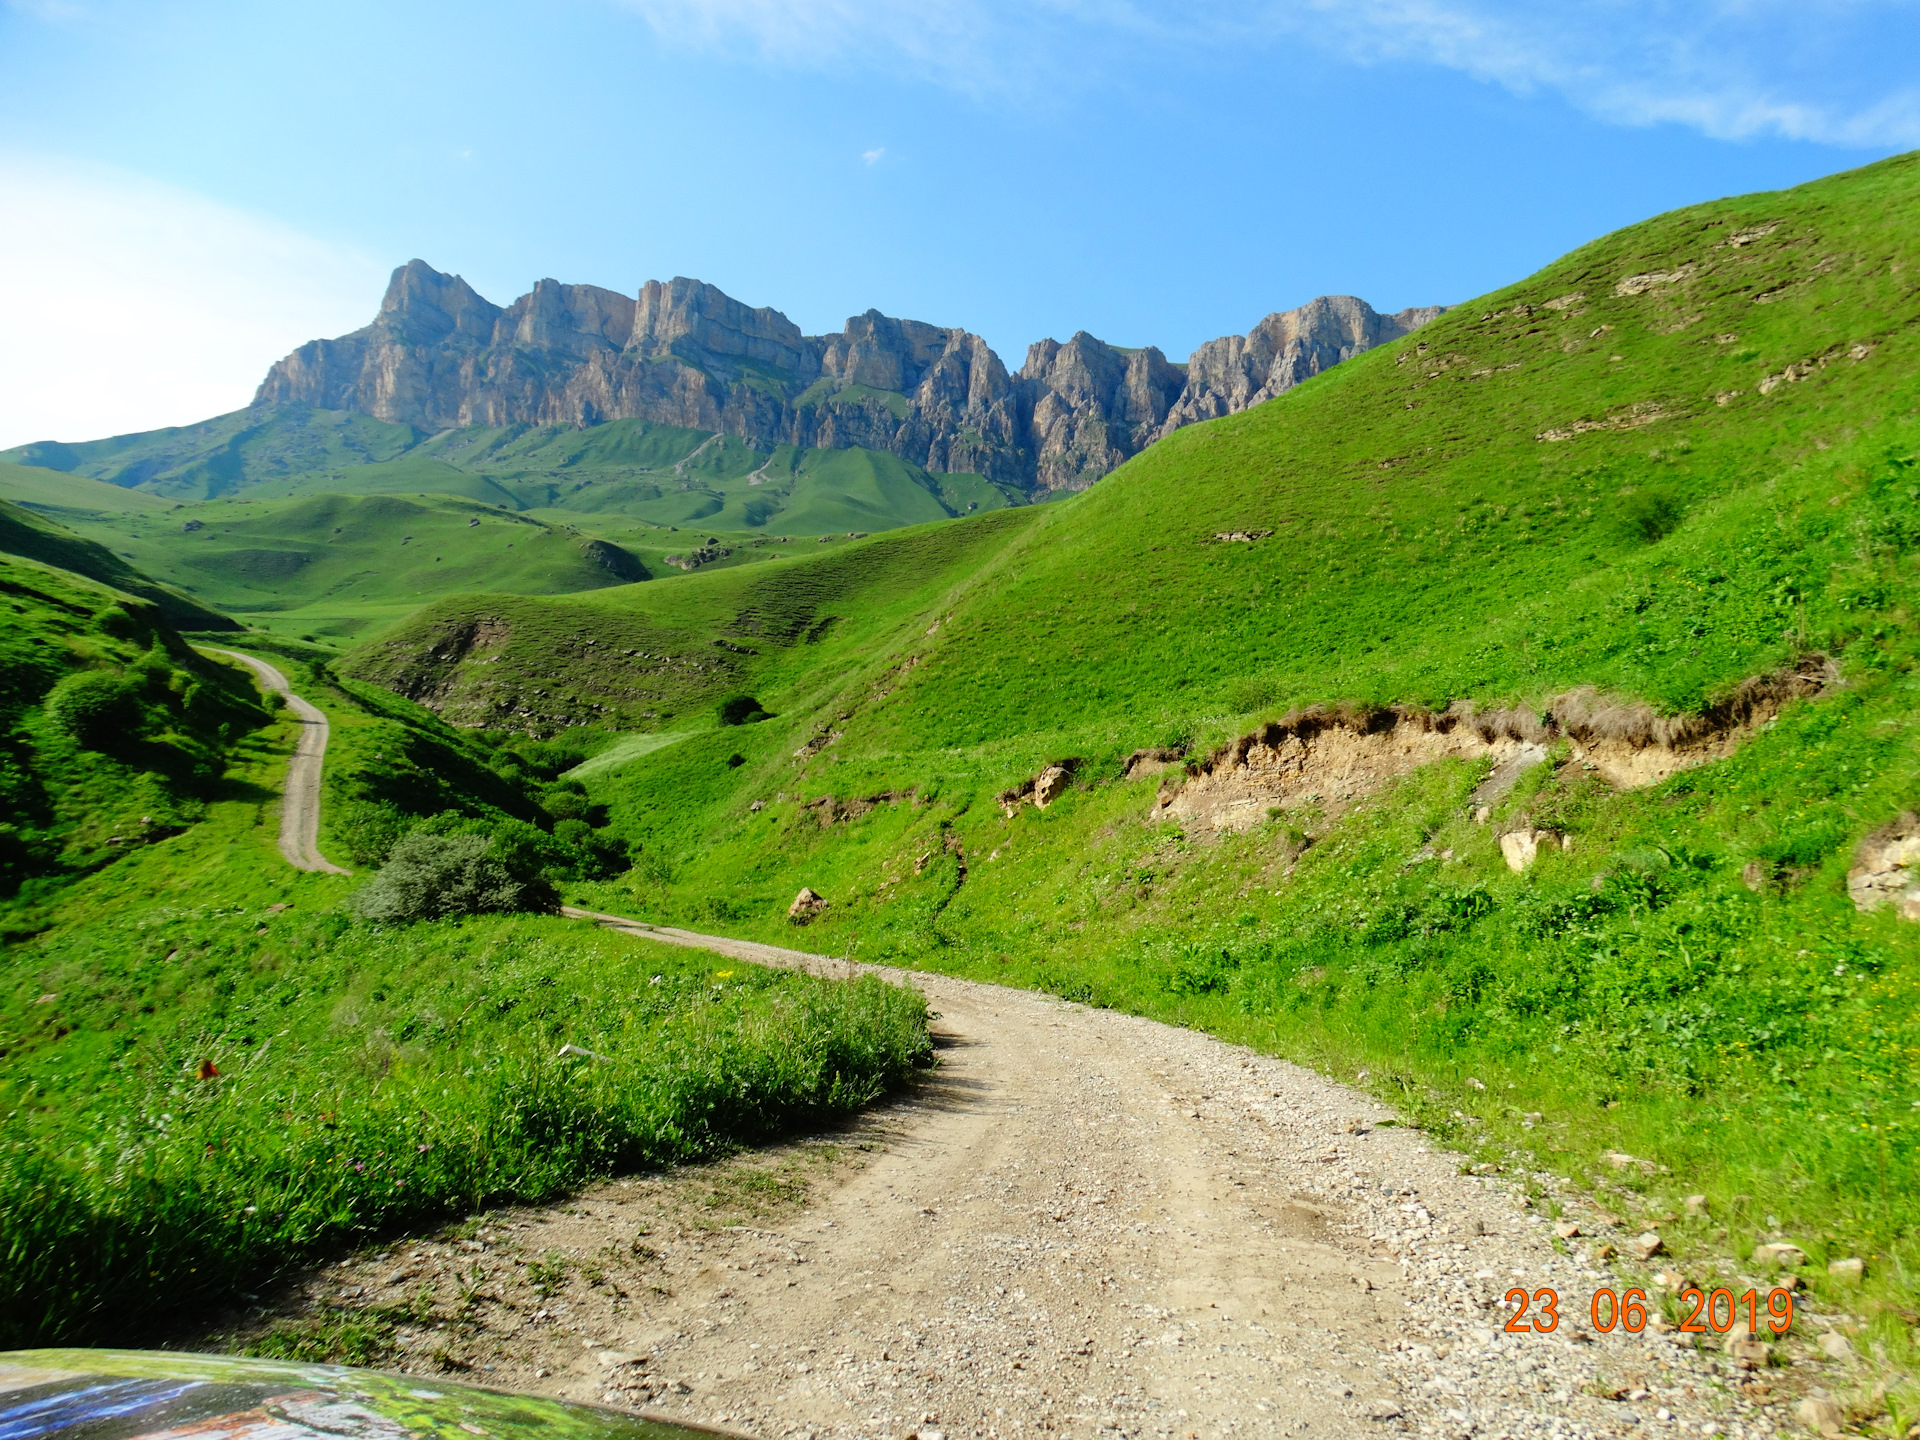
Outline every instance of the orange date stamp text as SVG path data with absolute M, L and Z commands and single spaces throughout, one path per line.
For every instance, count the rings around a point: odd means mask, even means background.
M 1793 1295 L 1785 1288 L 1775 1288 L 1763 1296 L 1754 1288 L 1738 1294 L 1726 1287 L 1706 1291 L 1691 1286 L 1680 1291 L 1677 1298 L 1684 1316 L 1674 1328 L 1685 1334 L 1726 1333 L 1740 1327 L 1756 1338 L 1763 1325 L 1775 1335 L 1784 1334 L 1793 1324 Z M 1638 1287 L 1619 1292 L 1609 1287 L 1596 1291 L 1590 1299 L 1589 1316 L 1593 1329 L 1604 1334 L 1620 1329 L 1636 1335 L 1646 1328 L 1651 1318 L 1647 1293 Z M 1512 1312 L 1503 1328 L 1506 1332 L 1543 1334 L 1555 1332 L 1561 1324 L 1561 1298 L 1555 1289 L 1544 1287 L 1531 1291 L 1517 1285 L 1506 1292 L 1505 1301 Z

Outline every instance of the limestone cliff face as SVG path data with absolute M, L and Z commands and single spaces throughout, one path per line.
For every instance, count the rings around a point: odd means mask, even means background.
M 1247 336 L 1225 336 L 1197 347 L 1188 360 L 1186 388 L 1153 438 L 1189 424 L 1241 411 L 1272 397 L 1365 350 L 1398 339 L 1438 316 L 1445 307 L 1421 307 L 1383 316 L 1354 296 L 1322 296 L 1295 310 L 1267 315 Z
M 1011 375 L 986 342 L 970 332 L 866 312 L 832 335 L 806 336 L 776 309 L 749 307 L 699 280 L 648 281 L 634 298 L 603 288 L 544 280 L 505 309 L 489 303 L 462 280 L 416 260 L 396 270 L 374 322 L 349 336 L 310 342 L 273 366 L 254 399 L 257 406 L 298 403 L 362 413 L 431 431 L 472 424 L 589 425 L 626 417 L 734 434 L 756 443 L 885 450 L 937 472 L 972 472 L 1024 488 L 1080 490 L 1177 426 L 1246 408 L 1353 354 L 1405 333 L 1440 312 L 1436 309 L 1382 316 L 1352 297 L 1330 297 L 1264 320 L 1251 335 L 1208 342 L 1184 371 L 1156 349 L 1121 350 L 1082 332 L 1063 345 L 1047 339 L 1031 347 L 1019 375 Z
M 1031 416 L 1029 429 L 1038 483 L 1048 489 L 1080 490 L 1152 442 L 1185 387 L 1185 375 L 1154 346 L 1125 352 L 1081 331 L 1063 346 L 1050 339 L 1032 344 L 1018 377 L 1027 388 Z

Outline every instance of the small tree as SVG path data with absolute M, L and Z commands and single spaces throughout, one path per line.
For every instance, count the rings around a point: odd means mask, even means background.
M 512 911 L 554 912 L 558 907 L 554 890 L 540 875 L 495 853 L 489 837 L 478 835 L 439 835 L 415 832 L 395 843 L 382 870 L 349 902 L 354 910 L 366 919 L 388 924 L 464 915 Z

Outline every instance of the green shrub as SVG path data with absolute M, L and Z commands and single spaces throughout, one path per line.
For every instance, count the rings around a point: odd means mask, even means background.
M 547 787 L 542 793 L 540 803 L 547 814 L 557 821 L 583 820 L 592 806 L 580 782 L 561 781 Z
M 330 814 L 331 828 L 345 846 L 348 857 L 356 867 L 371 868 L 384 864 L 390 852 L 415 822 L 390 802 L 366 801 L 346 801 L 332 807 Z
M 727 696 L 718 703 L 716 713 L 719 725 L 729 726 L 751 723 L 767 718 L 767 714 L 756 698 L 743 693 Z
M 512 865 L 493 850 L 491 839 L 477 835 L 439 835 L 415 832 L 395 843 L 382 870 L 350 902 L 355 912 L 372 921 L 391 924 L 466 915 L 519 911 L 556 911 L 558 898 L 537 869 L 525 864 Z
M 122 676 L 101 671 L 83 671 L 64 678 L 51 692 L 46 703 L 48 713 L 60 729 L 87 748 L 101 749 L 136 736 L 143 726 L 143 712 L 133 688 Z
M 1678 528 L 1684 516 L 1684 509 L 1678 496 L 1671 490 L 1663 488 L 1641 489 L 1626 498 L 1620 513 L 1620 524 L 1624 533 L 1631 539 L 1650 544 L 1661 540 Z
M 119 605 L 112 605 L 98 612 L 93 618 L 93 625 L 102 634 L 117 639 L 133 639 L 140 635 L 142 627 L 131 614 Z

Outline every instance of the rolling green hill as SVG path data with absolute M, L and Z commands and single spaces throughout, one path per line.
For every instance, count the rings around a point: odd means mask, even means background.
M 888 652 L 902 640 L 901 628 L 966 580 L 1044 511 L 1027 507 L 991 513 L 967 524 L 928 525 L 838 545 L 801 547 L 803 554 L 776 563 L 704 570 L 669 583 L 623 588 L 615 600 L 589 594 L 554 599 L 497 595 L 457 595 L 424 608 L 346 657 L 342 671 L 430 704 L 458 724 L 553 735 L 573 727 L 650 728 L 687 720 L 730 691 L 756 685 L 810 696 L 839 683 L 838 666 Z
M 815 534 L 886 529 L 1015 504 L 1015 494 L 973 475 L 933 475 L 888 453 L 866 450 L 754 449 L 739 438 L 627 419 L 589 427 L 472 426 L 430 435 L 356 414 L 292 406 L 239 411 L 194 425 L 76 444 L 38 443 L 4 453 L 14 467 L 63 472 L 170 501 L 297 498 L 326 494 L 448 494 L 562 521 L 549 512 L 622 517 L 636 527 L 704 526 L 724 532 Z M 101 508 L 96 487 L 79 486 L 71 500 L 36 475 L 33 494 L 16 493 L 7 474 L 0 474 L 0 493 L 27 504 Z
M 169 509 L 169 501 L 149 493 L 65 472 L 25 465 L 0 463 L 0 497 L 58 520 L 68 513 L 89 517 L 104 513 L 155 514 Z
M 283 632 L 340 637 L 397 617 L 449 591 L 487 589 L 553 594 L 649 579 L 654 570 L 626 547 L 521 513 L 451 496 L 327 495 L 281 500 L 229 500 L 168 506 L 160 513 L 58 511 L 92 540 L 80 541 L 101 564 L 134 565 L 207 603 Z M 8 505 L 6 512 L 38 525 L 26 511 Z
M 609 909 L 773 939 L 802 884 L 832 902 L 805 945 L 1031 985 L 1208 1028 L 1371 1081 L 1417 1119 L 1490 1160 L 1584 1175 L 1628 1209 L 1706 1191 L 1731 1231 L 1679 1221 L 1665 1232 L 1682 1256 L 1741 1258 L 1765 1212 L 1819 1253 L 1867 1255 L 1881 1295 L 1907 1294 L 1920 1254 L 1920 1199 L 1886 1178 L 1920 1169 L 1920 927 L 1852 904 L 1847 876 L 1861 842 L 1920 805 L 1915 607 L 1920 594 L 1920 155 L 1795 188 L 1696 206 L 1621 231 L 1249 412 L 1177 432 L 1077 498 L 676 583 L 569 597 L 442 601 L 348 663 L 465 722 L 546 731 L 584 724 L 677 734 L 674 744 L 618 744 L 581 777 L 645 858 L 624 880 L 579 892 Z M 698 714 L 728 689 L 750 691 L 773 718 L 718 728 Z M 1607 1150 L 1653 1158 L 1652 1175 L 1600 1164 Z
M 0 499 L 0 552 L 80 574 L 104 585 L 152 602 L 171 625 L 184 628 L 214 630 L 237 628 L 232 620 L 147 577 L 104 546 L 17 504 Z

